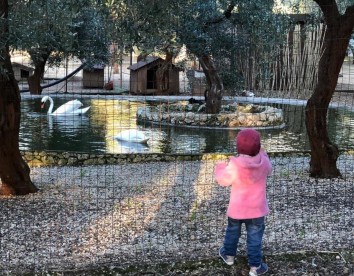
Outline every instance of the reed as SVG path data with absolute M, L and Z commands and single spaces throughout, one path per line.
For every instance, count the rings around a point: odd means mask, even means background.
M 279 45 L 273 46 L 271 51 L 264 51 L 262 45 L 253 48 L 249 47 L 244 54 L 239 56 L 239 71 L 243 75 L 246 89 L 263 92 L 265 94 L 271 94 L 274 96 L 289 97 L 302 99 L 306 99 L 311 95 L 317 80 L 318 68 L 318 64 L 321 56 L 323 43 L 323 36 L 325 28 L 322 23 L 314 27 L 305 29 L 298 25 L 294 29 L 293 33 L 289 33 L 286 42 Z

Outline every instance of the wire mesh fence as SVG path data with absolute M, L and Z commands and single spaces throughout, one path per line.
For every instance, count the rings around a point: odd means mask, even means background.
M 215 160 L 194 161 L 144 162 L 109 165 L 37 167 L 31 169 L 32 178 L 41 191 L 30 196 L 3 198 L 1 202 L 2 215 L 1 258 L 3 268 L 10 270 L 72 270 L 111 264 L 128 265 L 185 260 L 196 260 L 215 256 L 223 239 L 229 191 L 215 184 L 213 173 Z M 267 226 L 264 241 L 264 254 L 292 252 L 303 250 L 335 251 L 352 248 L 352 223 L 353 161 L 351 155 L 343 155 L 338 164 L 344 170 L 343 179 L 323 180 L 309 178 L 306 172 L 308 157 L 272 157 L 274 172 L 269 179 L 267 191 L 271 212 L 267 219 Z M 241 237 L 239 254 L 245 254 L 245 236 Z
M 28 78 L 33 72 L 31 59 L 25 51 L 14 51 L 11 56 L 21 93 L 21 119 L 19 145 L 23 158 L 30 165 L 30 177 L 40 191 L 24 196 L 0 196 L 0 273 L 9 271 L 28 272 L 59 271 L 95 268 L 104 265 L 129 265 L 204 259 L 215 257 L 223 241 L 230 190 L 219 186 L 214 177 L 215 166 L 221 160 L 226 161 L 236 153 L 235 135 L 244 127 L 253 127 L 259 130 L 263 144 L 269 155 L 274 169 L 267 182 L 267 196 L 271 212 L 267 217 L 263 254 L 289 253 L 306 250 L 332 251 L 353 250 L 353 212 L 354 164 L 353 160 L 354 140 L 354 67 L 352 54 L 348 51 L 339 76 L 337 87 L 328 110 L 328 132 L 330 139 L 338 145 L 340 156 L 336 164 L 343 176 L 330 179 L 310 178 L 309 173 L 310 150 L 305 123 L 305 107 L 318 74 L 317 67 L 320 56 L 322 25 L 307 29 L 302 25 L 297 25 L 286 33 L 286 43 L 266 53 L 259 50 L 262 45 L 243 48 L 232 57 L 242 59 L 236 66 L 230 58 L 223 66 L 237 69 L 238 87 L 225 90 L 221 115 L 203 116 L 204 92 L 207 87 L 207 80 L 201 67 L 195 59 L 188 57 L 182 71 L 178 62 L 170 66 L 167 77 L 163 79 L 163 92 L 158 94 L 156 70 L 164 63 L 162 58 L 143 59 L 139 62 L 137 54 L 118 51 L 124 46 L 113 43 L 110 49 L 121 62 L 112 61 L 105 66 L 76 70 L 83 63 L 77 57 L 69 56 L 59 64 L 46 66 L 41 86 L 48 85 L 39 96 L 28 92 Z M 79 115 L 52 116 L 58 107 L 76 99 L 82 103 L 81 108 L 89 107 L 88 111 Z M 246 238 L 244 233 L 240 239 L 239 254 L 246 255 Z M 240 35 L 241 31 L 236 28 L 231 33 Z M 43 96 L 50 96 L 47 102 L 42 102 Z M 238 114 L 226 120 L 227 114 Z M 302 40 L 305 34 L 309 40 Z

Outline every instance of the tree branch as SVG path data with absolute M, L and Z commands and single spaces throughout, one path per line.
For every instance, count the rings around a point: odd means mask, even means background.
M 216 20 L 209 21 L 204 24 L 208 26 L 210 25 L 215 24 L 222 22 L 225 18 L 227 19 L 231 17 L 232 10 L 234 9 L 235 5 L 235 1 L 231 1 L 227 9 L 223 12 L 223 16 L 220 17 L 215 19 Z

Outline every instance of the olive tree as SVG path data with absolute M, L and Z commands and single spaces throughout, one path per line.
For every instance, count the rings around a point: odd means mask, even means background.
M 42 94 L 41 82 L 46 64 L 53 66 L 59 65 L 65 58 L 75 55 L 84 60 L 90 65 L 93 63 L 107 63 L 109 56 L 109 46 L 104 29 L 104 19 L 100 8 L 96 6 L 96 2 L 88 0 L 73 1 L 63 0 L 53 0 L 43 1 L 39 0 L 27 1 L 10 1 L 10 24 L 11 44 L 12 48 L 27 51 L 31 58 L 31 61 L 35 68 L 34 74 L 28 78 L 29 89 L 32 94 Z
M 9 8 L 7 0 L 0 0 L 0 146 L 0 180 L 1 185 L 0 190 L 0 195 L 23 195 L 35 192 L 38 190 L 32 182 L 30 178 L 30 170 L 27 164 L 23 159 L 19 150 L 19 132 L 21 112 L 20 107 L 20 101 L 21 101 L 19 89 L 12 69 L 9 51 L 9 42 L 8 13 Z
M 339 7 L 335 0 L 313 0 L 321 9 L 326 27 L 323 46 L 322 53 L 319 63 L 317 83 L 312 95 L 308 101 L 306 107 L 306 126 L 311 148 L 311 153 L 310 170 L 311 176 L 328 178 L 341 176 L 336 164 L 339 154 L 337 146 L 329 139 L 327 127 L 327 111 L 338 81 L 338 76 L 340 72 L 354 27 L 354 3 L 349 1 L 347 6 L 343 7 L 343 0 Z
M 79 40 L 61 41 L 60 45 L 55 43 L 55 39 L 60 39 L 60 35 L 56 33 L 62 31 L 65 33 L 69 30 L 65 28 L 62 29 L 54 27 L 55 23 L 49 17 L 55 18 L 55 14 L 48 15 L 43 9 L 44 16 L 37 12 L 35 17 L 30 17 L 29 14 L 33 16 L 30 9 L 23 13 L 23 18 L 18 14 L 15 17 L 14 9 L 18 12 L 20 5 L 9 5 L 8 0 L 0 0 L 0 116 L 0 179 L 1 181 L 0 194 L 5 195 L 24 195 L 30 193 L 37 192 L 37 188 L 30 179 L 30 169 L 26 162 L 22 158 L 19 148 L 19 132 L 21 113 L 20 105 L 21 101 L 21 97 L 18 85 L 15 79 L 13 70 L 11 65 L 10 52 L 11 46 L 16 48 L 25 49 L 31 54 L 32 61 L 40 63 L 41 70 L 36 67 L 38 76 L 42 73 L 46 61 L 52 53 L 59 55 L 62 53 L 74 53 L 69 51 L 75 47 L 77 55 L 88 60 L 107 58 L 107 55 L 95 50 L 95 46 L 91 43 L 97 39 L 97 35 L 102 35 L 92 25 L 97 23 L 87 22 L 88 19 L 86 15 L 97 18 L 97 14 L 87 7 L 82 9 L 79 14 L 72 15 L 70 23 L 71 36 L 81 36 L 81 42 L 76 45 L 72 43 Z M 33 24 L 43 24 L 48 23 L 48 28 L 53 27 L 58 31 L 50 33 L 46 28 L 28 33 L 18 29 L 29 19 L 34 21 Z M 85 25 L 95 36 L 82 30 Z M 101 44 L 96 44 L 100 50 L 108 52 Z M 58 2 L 58 10 L 64 2 Z M 10 7 L 12 14 L 11 18 L 9 15 Z M 99 42 L 105 44 L 108 40 Z M 59 52 L 52 52 L 54 48 Z M 76 33 L 72 32 L 77 28 Z M 25 1 L 29 3 L 35 1 Z M 45 2 L 41 2 L 49 4 L 49 1 Z M 36 6 L 26 6 L 33 8 Z M 86 39 L 86 44 L 82 42 Z M 58 48 L 52 47 L 54 44 Z M 67 6 L 71 3 L 66 2 Z

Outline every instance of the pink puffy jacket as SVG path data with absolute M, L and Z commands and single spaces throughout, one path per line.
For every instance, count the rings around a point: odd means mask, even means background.
M 266 151 L 260 151 L 258 155 L 252 157 L 243 155 L 236 157 L 231 157 L 229 164 L 220 163 L 216 166 L 215 173 L 215 177 L 218 183 L 222 186 L 232 186 L 227 214 L 230 217 L 234 219 L 248 219 L 262 217 L 269 213 L 269 209 L 266 197 L 266 187 L 267 177 L 272 171 L 272 166 Z

